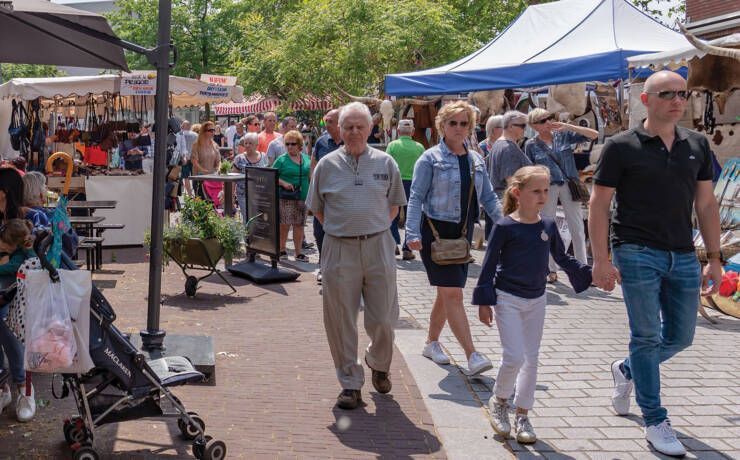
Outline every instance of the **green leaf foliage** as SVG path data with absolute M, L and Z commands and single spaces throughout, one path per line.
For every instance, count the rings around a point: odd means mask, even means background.
M 3 81 L 7 81 L 13 78 L 37 78 L 63 76 L 66 74 L 59 70 L 57 66 L 45 65 L 23 64 L 17 64 L 3 63 L 0 69 L 2 74 Z

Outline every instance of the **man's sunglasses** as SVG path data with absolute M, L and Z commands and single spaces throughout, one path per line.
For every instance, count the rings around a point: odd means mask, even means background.
M 296 146 L 299 144 L 296 142 L 284 142 L 285 146 Z
M 543 124 L 549 121 L 550 121 L 554 120 L 554 116 L 552 115 L 549 116 L 536 122 L 533 123 L 536 124 Z
M 526 128 L 526 124 L 511 123 L 512 126 L 514 126 L 518 127 L 522 129 L 524 129 Z
M 467 127 L 469 123 L 468 121 L 461 121 L 459 122 L 455 120 L 450 120 L 449 122 L 448 120 L 448 125 L 452 127 L 457 127 L 458 125 L 464 128 L 465 127 Z
M 666 100 L 673 100 L 677 95 L 681 100 L 686 100 L 691 93 L 690 91 L 663 91 L 645 92 L 645 94 L 657 94 L 659 98 Z

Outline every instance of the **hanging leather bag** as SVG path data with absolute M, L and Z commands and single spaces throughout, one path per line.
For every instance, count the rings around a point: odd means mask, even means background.
M 470 243 L 466 237 L 467 231 L 467 223 L 469 215 L 475 183 L 475 162 L 471 163 L 472 175 L 469 197 L 462 230 L 460 237 L 452 239 L 441 239 L 430 218 L 426 216 L 427 221 L 433 233 L 435 239 L 431 244 L 431 257 L 434 263 L 440 265 L 463 264 L 471 262 L 474 260 L 470 252 L 471 248 Z
M 12 103 L 12 108 L 11 119 L 10 124 L 8 130 L 10 137 L 11 145 L 14 150 L 19 151 L 21 143 L 21 137 L 23 128 L 21 119 L 21 111 L 23 108 L 21 103 L 19 107 L 19 104 L 13 98 Z
M 588 203 L 590 199 L 590 192 L 584 183 L 578 178 L 569 178 L 557 159 L 546 149 L 544 149 L 545 153 L 553 160 L 561 171 L 564 177 L 568 180 L 567 184 L 573 201 L 584 203 Z

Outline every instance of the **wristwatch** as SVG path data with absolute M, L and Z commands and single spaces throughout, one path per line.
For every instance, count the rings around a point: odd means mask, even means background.
M 707 252 L 707 260 L 713 259 L 717 259 L 722 263 L 726 262 L 725 261 L 724 255 L 722 251 L 721 250 L 717 252 Z

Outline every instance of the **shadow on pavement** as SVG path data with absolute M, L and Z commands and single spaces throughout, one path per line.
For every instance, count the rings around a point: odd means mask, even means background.
M 336 406 L 332 409 L 336 422 L 327 427 L 337 438 L 344 445 L 354 450 L 372 452 L 380 458 L 411 459 L 416 455 L 437 452 L 441 449 L 441 443 L 434 433 L 418 427 L 406 415 L 391 395 L 381 395 L 377 393 L 369 393 L 376 408 L 376 413 L 368 413 L 364 404 L 354 410 L 343 410 Z

